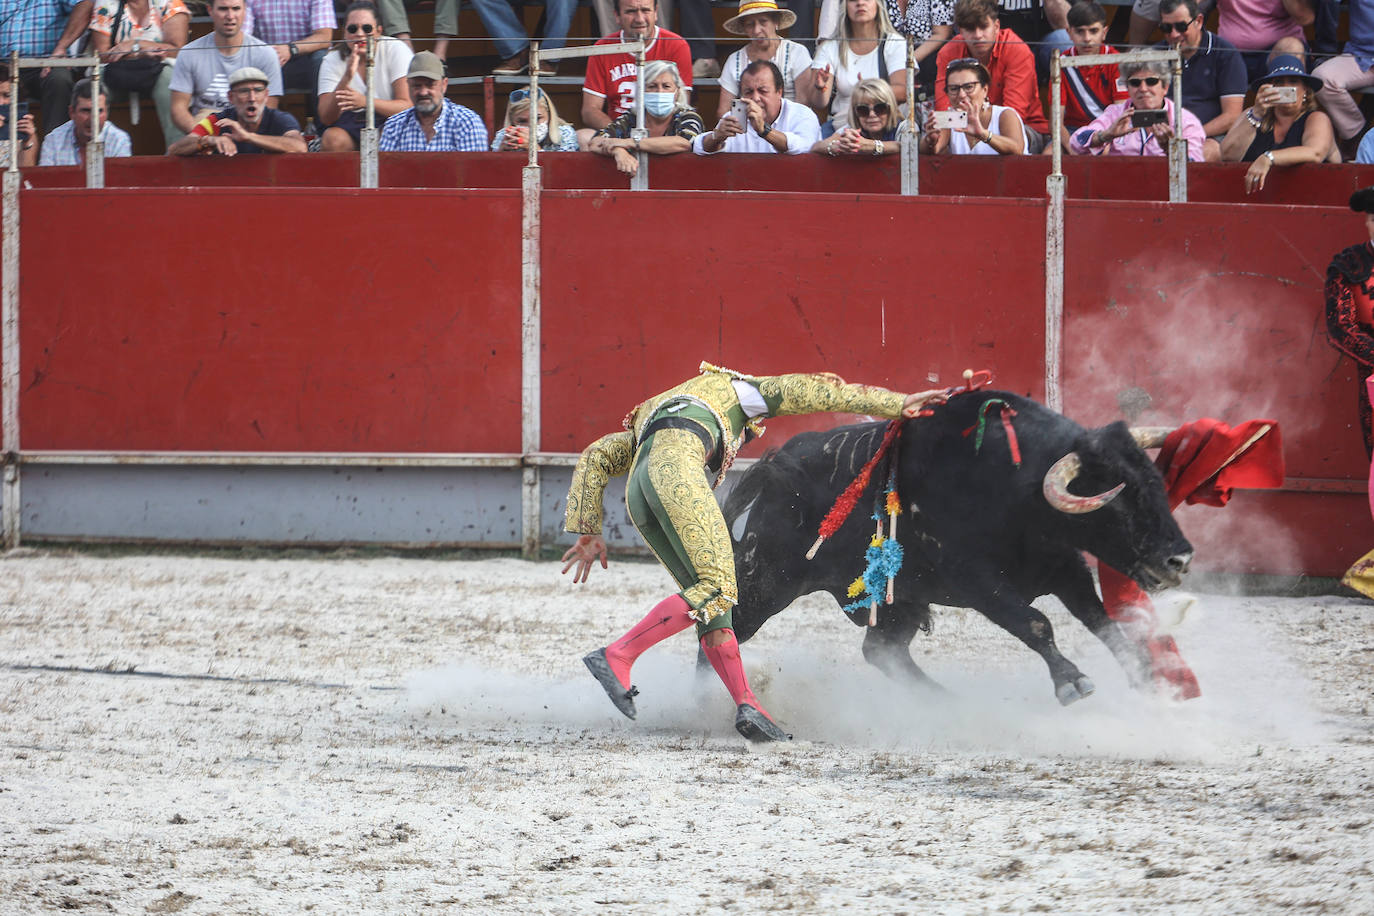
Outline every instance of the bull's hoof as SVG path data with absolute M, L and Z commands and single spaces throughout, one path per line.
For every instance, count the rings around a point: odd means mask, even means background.
M 640 692 L 633 685 L 627 690 L 619 681 L 610 668 L 604 647 L 588 654 L 583 657 L 584 664 L 602 687 L 616 708 L 627 717 L 634 720 L 637 713 L 633 698 Z
M 1056 696 L 1061 705 L 1066 706 L 1091 695 L 1095 690 L 1095 686 L 1090 679 L 1085 676 L 1080 676 L 1072 682 L 1066 682 L 1056 687 Z
M 781 741 L 792 740 L 792 735 L 784 731 L 763 712 L 750 704 L 740 704 L 737 708 L 735 726 L 738 732 L 747 739 L 753 742 Z

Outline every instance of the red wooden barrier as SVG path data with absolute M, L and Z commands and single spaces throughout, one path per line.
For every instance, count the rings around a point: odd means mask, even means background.
M 519 452 L 520 211 L 518 191 L 288 189 L 33 190 L 23 194 L 23 444 L 26 449 Z M 963 367 L 992 368 L 1000 386 L 1042 396 L 1044 201 L 842 194 L 556 191 L 544 195 L 543 450 L 572 451 L 613 428 L 633 402 L 692 373 L 700 358 L 759 373 L 818 368 L 902 388 L 954 383 Z M 1115 418 L 1119 391 L 1137 385 L 1155 399 L 1143 421 L 1274 416 L 1284 425 L 1291 476 L 1360 482 L 1366 476 L 1354 420 L 1353 369 L 1325 344 L 1320 323 L 1322 273 L 1331 253 L 1361 236 L 1362 220 L 1342 208 L 1081 201 L 1068 206 L 1066 285 L 1066 393 L 1068 414 L 1093 423 Z M 1243 494 L 1226 510 L 1189 510 L 1187 528 L 1211 568 L 1333 574 L 1374 542 L 1362 494 Z M 398 158 L 387 166 L 437 184 L 468 169 L 519 170 L 511 157 Z M 795 160 L 756 156 L 738 164 L 678 158 L 683 167 L 723 169 L 732 181 L 785 173 Z M 928 163 L 943 180 L 973 185 L 979 173 L 963 160 Z M 338 176 L 357 163 L 349 157 L 297 157 Z M 1004 188 L 1033 180 L 1011 165 L 989 171 Z M 566 157 L 568 170 L 608 167 L 601 159 Z M 783 421 L 762 444 L 776 444 L 801 424 Z M 1349 175 L 1337 169 L 1322 193 L 1335 198 Z M 239 162 L 170 164 L 175 170 L 222 165 L 259 174 Z M 1282 525 L 1281 552 L 1259 538 Z M 1085 163 L 1084 183 L 1098 179 L 1101 163 Z
M 144 190 L 30 192 L 23 197 L 21 441 L 25 449 L 520 452 L 519 195 L 508 191 L 446 192 L 441 199 L 420 191 Z M 74 227 L 109 244 L 76 245 Z M 482 231 L 454 231 L 464 225 L 480 226 Z

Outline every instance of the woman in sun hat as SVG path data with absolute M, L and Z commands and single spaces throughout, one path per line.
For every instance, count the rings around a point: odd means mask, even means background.
M 795 82 L 810 67 L 812 60 L 810 53 L 802 44 L 781 37 L 778 33 L 796 23 L 796 14 L 777 5 L 776 0 L 741 0 L 738 13 L 724 23 L 725 30 L 733 34 L 748 37 L 751 41 L 727 58 L 719 79 L 720 92 L 717 120 L 728 113 L 732 102 L 738 96 L 741 76 L 750 64 L 758 60 L 770 60 L 777 65 L 784 78 L 784 98 L 796 101 Z
M 1322 80 L 1308 74 L 1297 56 L 1279 54 L 1270 63 L 1269 72 L 1255 81 L 1252 87 L 1256 92 L 1254 105 L 1228 131 L 1221 144 L 1222 161 L 1243 161 L 1253 163 L 1245 176 L 1246 193 L 1253 193 L 1263 188 L 1269 172 L 1275 167 L 1327 161 L 1335 149 L 1334 131 L 1329 117 L 1319 106 L 1316 93 L 1323 85 Z M 1282 101 L 1283 90 L 1292 88 L 1297 96 L 1293 101 Z

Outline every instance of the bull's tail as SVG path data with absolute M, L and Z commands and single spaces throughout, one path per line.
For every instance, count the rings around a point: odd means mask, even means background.
M 723 512 L 727 524 L 733 532 L 737 520 L 742 516 L 767 492 L 770 505 L 793 507 L 797 515 L 795 523 L 799 528 L 804 525 L 807 500 L 803 498 L 805 473 L 800 461 L 792 455 L 778 450 L 771 450 L 741 476 L 725 500 Z

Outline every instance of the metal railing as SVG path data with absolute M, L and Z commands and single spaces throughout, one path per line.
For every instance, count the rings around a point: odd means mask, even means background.
M 1046 403 L 1051 409 L 1063 412 L 1062 386 L 1064 291 L 1064 210 L 1066 195 L 1066 179 L 1062 171 L 1063 107 L 1061 93 L 1062 69 L 1137 62 L 1165 61 L 1171 63 L 1175 123 L 1168 154 L 1170 203 L 1184 203 L 1187 198 L 1187 145 L 1182 135 L 1184 111 L 1181 94 L 1182 61 L 1178 49 L 1133 51 L 1107 55 L 1077 55 L 1065 58 L 1056 50 L 1051 59 L 1051 121 L 1048 142 L 1052 144 L 1052 168 L 1047 180 L 1045 299 L 1045 371 Z

